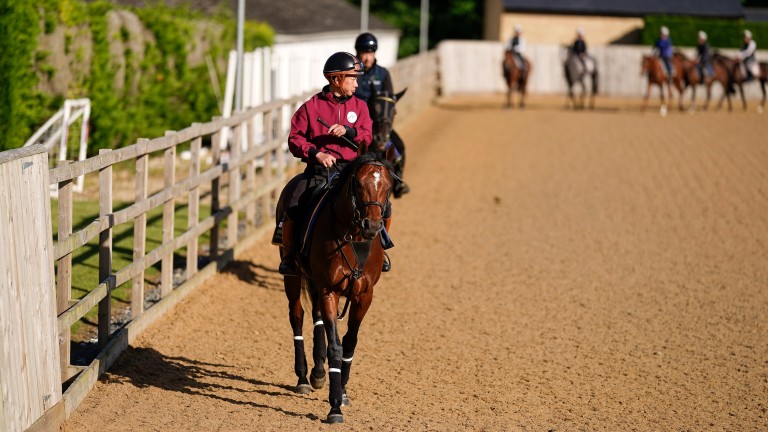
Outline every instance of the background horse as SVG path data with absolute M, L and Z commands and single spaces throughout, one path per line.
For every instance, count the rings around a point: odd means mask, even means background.
M 384 255 L 380 236 L 394 181 L 391 172 L 391 164 L 376 152 L 366 153 L 369 147 L 362 145 L 357 159 L 347 165 L 336 184 L 328 193 L 325 205 L 319 209 L 307 245 L 308 253 L 300 259 L 300 276 L 284 276 L 284 286 L 289 305 L 289 316 L 294 337 L 295 371 L 298 378 L 296 392 L 305 393 L 312 391 L 306 377 L 307 371 L 302 332 L 303 312 L 301 301 L 302 293 L 307 294 L 311 303 L 314 326 L 314 341 L 313 358 L 315 363 L 311 375 L 311 386 L 319 390 L 325 383 L 325 373 L 326 337 L 330 379 L 329 400 L 331 408 L 327 418 L 328 423 L 343 423 L 341 406 L 349 404 L 346 389 L 361 323 L 372 301 L 373 289 L 381 274 Z M 349 307 L 348 329 L 341 343 L 338 333 L 338 303 L 341 296 L 348 298 L 343 311 Z M 276 217 L 281 220 L 285 207 L 284 201 L 289 194 L 290 181 L 278 201 Z M 393 146 L 385 155 L 392 158 Z
M 711 76 L 706 75 L 702 78 L 701 70 L 697 62 L 689 59 L 682 53 L 677 52 L 674 55 L 682 65 L 683 71 L 683 78 L 684 88 L 691 87 L 692 91 L 690 110 L 695 110 L 696 88 L 699 84 L 704 84 L 706 88 L 706 100 L 702 106 L 703 110 L 707 110 L 711 99 L 711 95 L 712 85 L 716 82 L 720 83 L 724 92 L 727 92 L 728 88 L 729 76 L 728 72 L 721 63 L 713 61 L 712 67 L 713 75 Z
M 645 96 L 643 101 L 642 110 L 646 109 L 652 85 L 656 85 L 659 87 L 661 104 L 660 112 L 662 116 L 667 115 L 667 106 L 664 94 L 664 86 L 666 86 L 670 102 L 672 99 L 672 93 L 671 86 L 662 63 L 659 58 L 653 55 L 644 55 L 642 59 L 641 70 L 641 74 L 647 74 L 648 82 Z M 672 81 L 679 94 L 679 110 L 684 110 L 682 101 L 683 83 L 682 78 L 683 72 L 681 63 L 673 57 L 672 62 L 674 73 Z
M 510 50 L 506 50 L 504 55 L 503 68 L 504 77 L 508 88 L 507 92 L 506 105 L 507 109 L 512 106 L 512 94 L 515 89 L 520 93 L 519 104 L 521 108 L 525 105 L 525 97 L 527 81 L 531 71 L 531 64 L 527 59 L 523 59 L 524 63 L 524 69 L 520 68 L 514 58 L 514 53 Z
M 407 90 L 407 88 L 398 93 L 393 95 L 386 91 L 379 93 L 372 87 L 372 94 L 368 101 L 368 109 L 373 122 L 373 140 L 370 147 L 372 151 L 385 152 L 387 145 L 394 144 L 391 139 L 391 134 L 394 134 L 393 127 L 394 117 L 396 113 L 396 104 L 404 95 Z M 394 160 L 389 160 L 393 165 L 395 175 L 402 180 L 405 162 L 404 148 L 401 155 L 396 148 Z M 395 186 L 395 197 L 399 197 L 399 194 L 402 190 L 402 182 L 399 181 Z
M 728 71 L 730 80 L 729 88 L 733 91 L 738 89 L 742 101 L 743 109 L 747 111 L 747 104 L 743 89 L 743 84 L 747 82 L 745 74 L 740 61 L 735 60 L 715 52 L 713 57 L 713 61 L 719 64 Z M 766 99 L 766 81 L 768 78 L 768 63 L 764 62 L 759 62 L 759 75 L 753 78 L 760 83 L 762 94 L 762 98 L 758 108 L 758 112 L 763 112 Z M 730 112 L 732 108 L 730 97 L 730 93 L 726 91 L 720 101 L 718 107 L 722 104 L 723 98 L 727 97 L 729 110 Z
M 575 54 L 572 52 L 571 47 L 565 47 L 567 50 L 564 65 L 564 72 L 568 87 L 568 95 L 573 108 L 584 109 L 587 90 L 586 79 L 589 75 L 591 84 L 590 101 L 589 107 L 593 110 L 595 97 L 598 91 L 598 73 L 596 61 L 588 56 L 584 62 Z M 573 87 L 577 84 L 581 86 L 581 93 L 578 102 L 575 97 Z M 592 70 L 588 71 L 585 62 L 591 62 L 592 66 Z

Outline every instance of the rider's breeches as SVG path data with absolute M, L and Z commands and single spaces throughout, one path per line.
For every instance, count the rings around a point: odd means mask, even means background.
M 390 136 L 392 143 L 401 156 L 401 161 L 399 162 L 400 168 L 400 174 L 402 174 L 402 170 L 404 169 L 406 156 L 405 152 L 404 143 L 400 136 L 399 136 L 395 130 L 392 130 Z

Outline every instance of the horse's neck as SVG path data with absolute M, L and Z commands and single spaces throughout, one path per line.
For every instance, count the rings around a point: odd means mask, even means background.
M 351 182 L 353 181 L 353 177 L 351 174 L 344 183 L 334 191 L 333 202 L 332 209 L 334 213 L 330 223 L 336 224 L 336 228 L 340 229 L 343 236 L 345 228 L 350 226 L 352 218 L 352 212 L 351 203 L 348 197 L 351 196 L 350 189 Z

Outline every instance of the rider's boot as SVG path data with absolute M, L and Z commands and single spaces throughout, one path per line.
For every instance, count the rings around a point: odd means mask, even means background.
M 296 268 L 296 257 L 293 249 L 294 237 L 294 221 L 286 217 L 282 224 L 282 234 L 283 256 L 280 264 L 278 270 L 280 274 L 288 276 L 298 276 L 298 272 Z
M 389 228 L 391 224 L 391 218 L 386 218 L 385 223 L 384 231 L 382 234 L 382 244 L 385 250 L 394 246 L 394 245 L 389 238 L 388 234 Z M 384 258 L 382 266 L 382 272 L 389 272 L 391 269 L 391 261 L 387 253 L 384 251 Z

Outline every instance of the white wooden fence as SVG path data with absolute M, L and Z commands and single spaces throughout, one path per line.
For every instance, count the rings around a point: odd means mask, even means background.
M 315 91 L 265 103 L 225 118 L 218 118 L 152 139 L 141 139 L 135 144 L 115 150 L 102 150 L 99 155 L 80 161 L 63 161 L 56 168 L 48 169 L 48 152 L 40 144 L 0 154 L 0 356 L 0 431 L 54 430 L 77 408 L 101 375 L 142 330 L 155 321 L 209 276 L 213 275 L 266 230 L 271 230 L 275 199 L 298 161 L 287 153 L 288 123 L 282 113 L 293 113 Z M 401 88 L 409 85 L 408 103 L 398 107 L 398 111 L 413 114 L 435 98 L 437 58 L 433 52 L 403 60 L 391 69 Z M 98 308 L 98 354 L 85 366 L 70 365 L 70 327 L 94 308 Z M 79 230 L 74 227 L 73 181 L 79 176 L 98 173 L 99 215 Z M 90 243 L 98 242 L 98 283 L 80 300 L 72 297 L 73 255 Z M 113 229 L 126 223 L 133 228 L 133 261 L 118 270 L 113 264 Z M 131 284 L 130 320 L 120 328 L 111 327 L 112 290 L 124 284 Z M 120 184 L 135 192 L 135 201 L 115 212 L 113 166 L 133 167 L 132 179 L 121 177 Z M 147 251 L 147 214 L 155 209 L 162 210 L 163 239 L 159 246 Z M 145 270 L 160 263 L 159 301 L 145 309 Z M 49 184 L 58 188 L 58 241 L 52 242 L 51 201 L 47 193 Z M 183 232 L 174 226 L 177 204 L 186 206 L 189 214 Z M 201 267 L 198 261 L 201 237 L 208 234 L 208 264 Z M 233 131 L 228 157 L 224 159 L 220 144 L 225 128 Z M 178 148 L 190 147 L 191 163 L 181 171 Z M 181 279 L 174 277 L 174 255 L 184 258 Z M 206 163 L 200 147 L 205 140 L 211 143 L 212 161 Z M 161 177 L 152 182 L 149 166 L 163 166 Z M 204 216 L 199 209 L 207 202 L 210 213 Z

